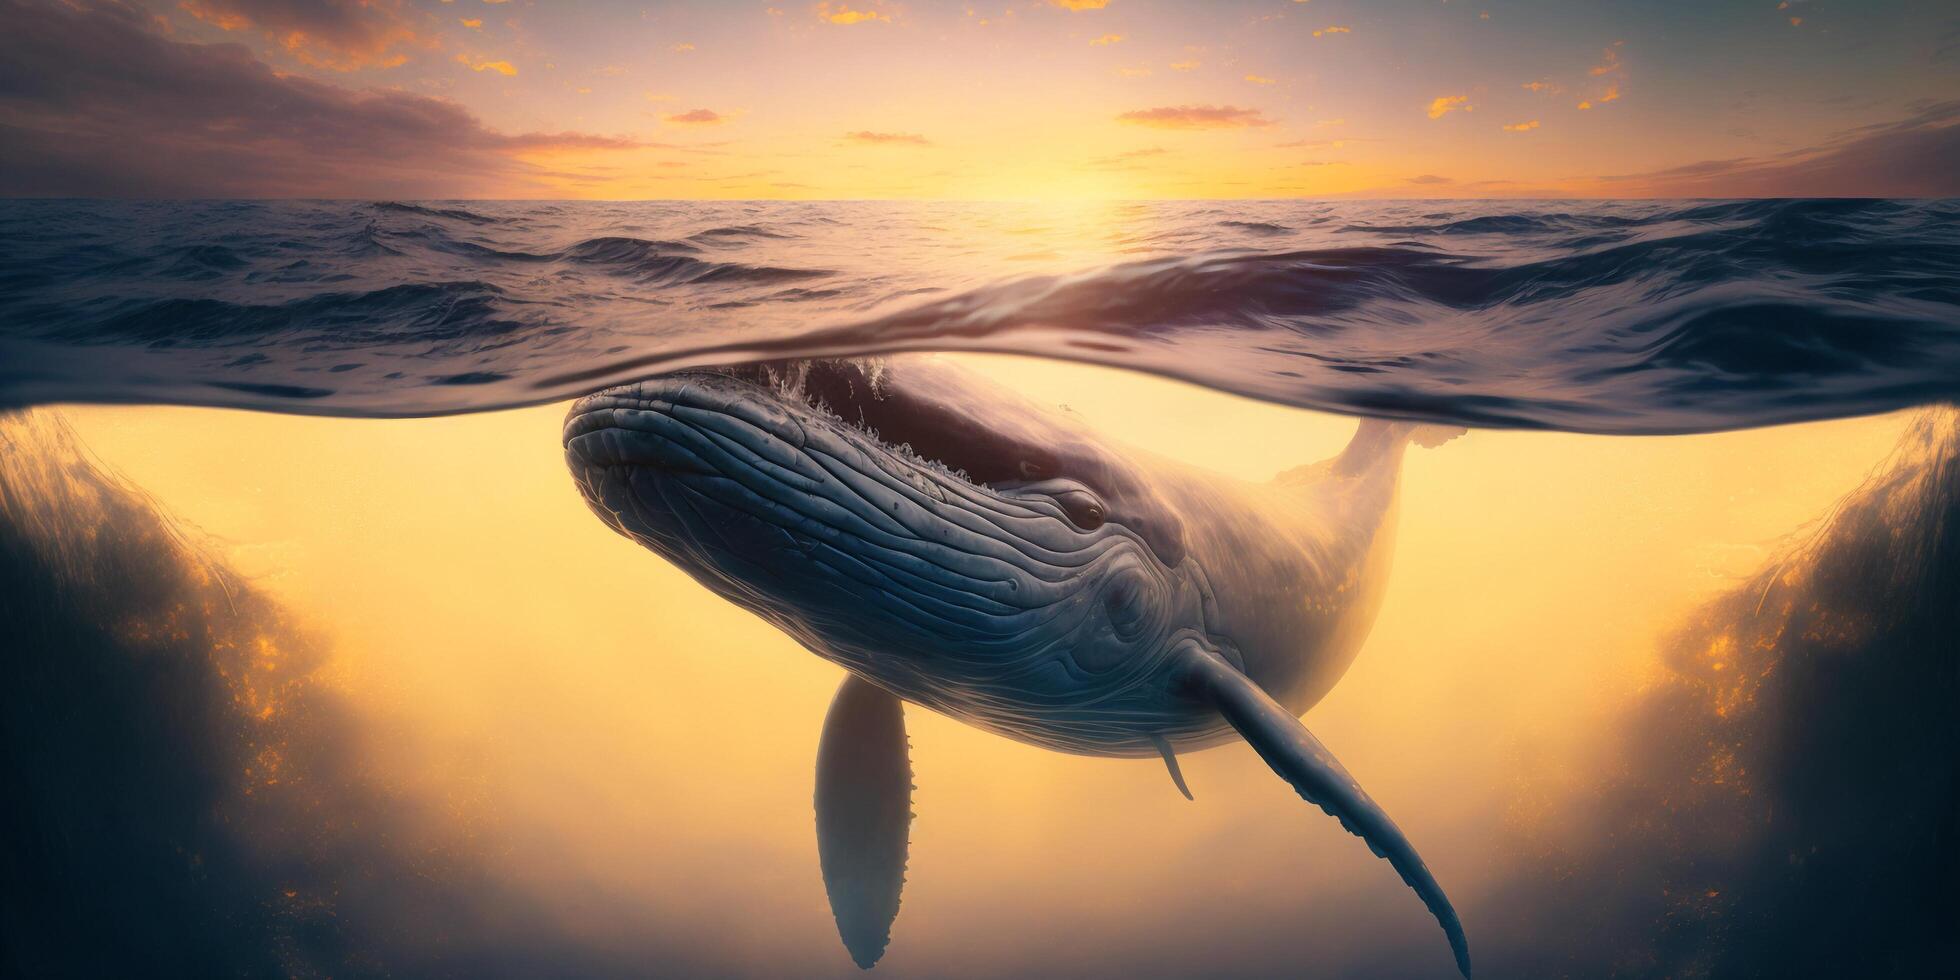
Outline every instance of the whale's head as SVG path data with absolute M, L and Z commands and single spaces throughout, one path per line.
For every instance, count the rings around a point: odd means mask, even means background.
M 1189 568 L 1179 516 L 1133 461 L 1099 441 L 1069 413 L 1040 411 L 968 373 L 931 360 L 893 364 L 821 361 L 673 374 L 592 394 L 573 405 L 564 430 L 567 463 L 591 508 L 615 530 L 666 558 L 706 586 L 772 622 L 817 652 L 916 700 L 1004 728 L 1027 704 L 1071 704 L 1111 697 L 1150 673 L 1179 634 L 1201 628 L 1206 590 Z

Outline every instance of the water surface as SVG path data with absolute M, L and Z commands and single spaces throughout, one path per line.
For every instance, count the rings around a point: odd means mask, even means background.
M 1300 407 L 1498 426 L 1622 433 L 1690 432 L 1876 412 L 1960 395 L 1960 204 L 1951 201 L 1788 200 L 1722 202 L 1186 202 L 1109 204 L 561 202 L 4 202 L 0 216 L 0 404 L 82 400 L 210 404 L 328 415 L 432 415 L 541 403 L 674 367 L 752 359 L 922 349 L 976 349 L 1084 360 L 1160 373 Z

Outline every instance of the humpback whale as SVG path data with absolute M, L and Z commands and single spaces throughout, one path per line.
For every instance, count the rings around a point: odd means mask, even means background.
M 599 519 L 848 672 L 825 717 L 817 755 L 815 803 L 820 865 L 838 930 L 855 963 L 869 969 L 887 948 L 906 868 L 913 786 L 903 706 L 916 705 L 1026 743 L 1089 756 L 1162 758 L 1179 790 L 1190 797 L 1175 754 L 1243 738 L 1278 775 L 1387 861 L 1441 924 L 1462 974 L 1471 972 L 1466 939 L 1448 897 L 1397 825 L 1298 719 L 1336 683 L 1360 649 L 1382 599 L 1392 550 L 1399 472 L 1405 445 L 1454 434 L 1405 423 L 1366 419 L 1340 454 L 1255 486 L 1106 441 L 1072 413 L 1042 409 L 966 370 L 932 357 L 891 361 L 817 360 L 679 372 L 597 392 L 573 404 L 563 430 L 567 463 L 582 494 Z

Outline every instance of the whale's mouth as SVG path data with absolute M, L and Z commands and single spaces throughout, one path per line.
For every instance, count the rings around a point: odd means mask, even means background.
M 713 472 L 712 464 L 663 436 L 660 415 L 697 427 L 718 413 L 740 422 L 741 426 L 723 428 L 722 439 L 752 442 L 750 450 L 803 449 L 811 422 L 828 425 L 943 477 L 987 489 L 1038 482 L 1053 477 L 1061 466 L 1055 451 L 994 410 L 981 417 L 980 409 L 923 386 L 890 384 L 888 363 L 878 359 L 827 359 L 761 363 L 676 373 L 590 395 L 575 404 L 564 429 L 567 448 L 592 466 L 639 466 L 678 471 Z
M 901 385 L 877 361 L 804 361 L 677 372 L 595 393 L 575 403 L 564 425 L 566 463 L 595 514 L 615 529 L 708 580 L 769 584 L 778 606 L 797 588 L 823 589 L 840 575 L 860 577 L 856 590 L 880 589 L 906 595 L 936 590 L 969 607 L 972 594 L 1033 577 L 1055 577 L 1057 568 L 1088 559 L 1091 537 L 1067 506 L 1072 490 L 1054 491 L 1067 481 L 1035 479 L 1053 459 L 1018 408 L 959 371 L 916 370 L 908 361 Z M 1019 601 L 980 605 L 1001 614 Z
M 658 473 L 703 478 L 757 475 L 757 467 L 821 496 L 844 489 L 822 486 L 838 465 L 879 475 L 887 489 L 853 491 L 921 497 L 919 505 L 946 520 L 959 520 L 951 511 L 1006 512 L 1012 519 L 981 518 L 990 536 L 1038 538 L 1038 549 L 1074 550 L 1069 536 L 1095 532 L 1116 519 L 1167 567 L 1178 567 L 1186 551 L 1178 516 L 1068 412 L 1043 411 L 1009 390 L 933 358 L 781 361 L 680 372 L 598 392 L 575 403 L 563 429 L 568 462 L 591 498 L 605 481 L 646 481 Z
M 934 651 L 951 682 L 986 686 L 1003 669 L 1116 685 L 1140 668 L 1126 655 L 1170 615 L 1162 572 L 1133 532 L 1103 520 L 1099 497 L 1069 479 L 1029 480 L 1045 462 L 1040 448 L 1012 434 L 1038 431 L 1013 403 L 994 403 L 957 372 L 906 373 L 903 385 L 884 386 L 873 363 L 824 362 L 670 374 L 597 393 L 575 403 L 564 427 L 566 460 L 589 506 L 606 524 L 832 658 L 867 669 L 894 650 Z

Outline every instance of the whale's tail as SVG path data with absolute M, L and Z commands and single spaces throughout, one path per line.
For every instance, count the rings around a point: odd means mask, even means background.
M 1468 430 L 1465 427 L 1423 423 L 1390 423 L 1409 425 L 1408 436 L 1409 441 L 1424 448 L 1435 448 L 1466 434 Z
M 1371 418 L 1363 418 L 1349 443 L 1340 454 L 1328 460 L 1281 474 L 1277 481 L 1282 484 L 1314 482 L 1328 475 L 1350 475 L 1362 473 L 1381 463 L 1399 461 L 1402 450 L 1411 443 L 1427 448 L 1440 446 L 1466 433 L 1464 427 Z
M 1374 448 L 1397 448 L 1411 443 L 1424 448 L 1435 448 L 1467 433 L 1466 427 L 1442 424 L 1363 418 L 1350 445 L 1350 451 L 1358 446 Z

